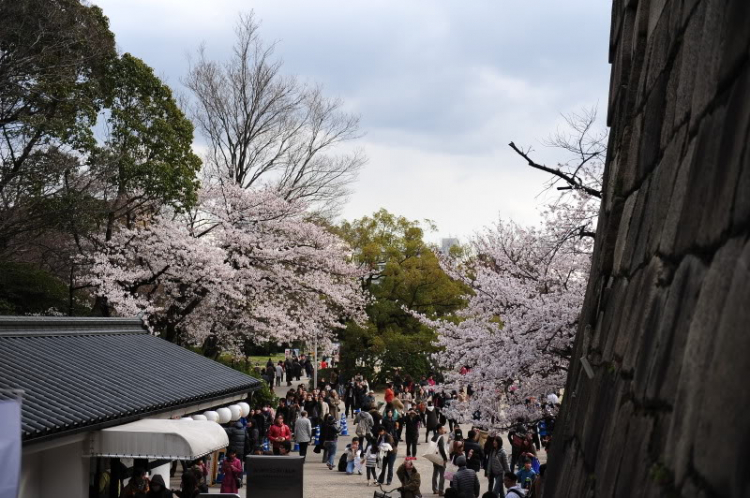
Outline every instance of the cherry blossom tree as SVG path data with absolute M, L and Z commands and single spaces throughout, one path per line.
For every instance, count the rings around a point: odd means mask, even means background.
M 432 320 L 422 315 L 420 319 L 437 330 L 440 350 L 435 359 L 445 371 L 445 390 L 472 393 L 451 405 L 449 415 L 459 420 L 491 428 L 507 428 L 519 417 L 536 421 L 542 414 L 539 404 L 532 401 L 551 393 L 558 393 L 564 385 L 587 283 L 602 189 L 601 177 L 606 133 L 594 128 L 595 110 L 585 110 L 581 113 L 565 116 L 572 133 L 559 133 L 547 142 L 569 153 L 555 168 L 539 164 L 530 158 L 531 149 L 522 150 L 511 142 L 510 146 L 534 168 L 552 174 L 547 188 L 557 187 L 561 195 L 543 211 L 543 222 L 537 227 L 527 227 L 501 220 L 475 237 L 471 244 L 472 258 L 462 261 L 443 259 L 442 264 L 452 277 L 465 282 L 473 291 L 467 307 L 448 319 Z
M 525 402 L 528 398 L 558 391 L 564 385 L 589 271 L 589 242 L 584 239 L 568 239 L 563 244 L 546 228 L 526 228 L 511 222 L 501 221 L 471 242 L 476 256 L 466 263 L 444 260 L 444 266 L 452 276 L 465 282 L 474 292 L 467 307 L 450 320 L 432 320 L 422 317 L 423 321 L 437 330 L 441 351 L 437 356 L 438 364 L 445 369 L 446 390 L 473 391 L 466 401 L 452 404 L 453 416 L 460 420 L 477 422 L 488 427 L 505 427 L 519 415 L 532 415 Z
M 317 336 L 323 342 L 349 318 L 360 318 L 365 300 L 359 284 L 360 271 L 348 261 L 350 251 L 344 242 L 319 225 L 307 220 L 306 205 L 300 201 L 287 202 L 273 189 L 244 189 L 238 186 L 218 184 L 203 189 L 198 206 L 189 212 L 177 212 L 165 209 L 128 227 L 122 227 L 108 240 L 101 239 L 89 258 L 90 268 L 88 280 L 119 314 L 128 315 L 144 312 L 149 325 L 169 340 L 185 344 L 219 343 L 223 349 L 236 349 L 247 337 L 282 342 Z

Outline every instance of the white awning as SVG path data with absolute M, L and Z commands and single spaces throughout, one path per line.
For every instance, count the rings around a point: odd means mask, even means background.
M 118 457 L 181 460 L 192 460 L 228 446 L 228 438 L 224 429 L 217 422 L 207 421 L 173 420 L 161 419 L 144 419 L 138 421 L 101 430 L 94 435 L 91 456 L 100 457 Z

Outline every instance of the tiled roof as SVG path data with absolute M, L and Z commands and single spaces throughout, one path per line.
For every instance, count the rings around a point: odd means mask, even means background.
M 255 390 L 260 387 L 260 381 L 148 333 L 144 329 L 139 319 L 118 318 L 0 317 L 0 391 L 17 389 L 23 390 L 22 425 L 24 443 L 44 440 L 89 429 L 116 425 L 157 413 Z

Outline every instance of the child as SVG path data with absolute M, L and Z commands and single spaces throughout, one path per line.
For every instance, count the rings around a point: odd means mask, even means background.
M 361 453 L 359 447 L 359 442 L 358 438 L 354 438 L 352 442 L 348 447 L 345 453 L 347 458 L 346 459 L 347 464 L 346 469 L 346 475 L 352 475 L 356 469 L 361 476 L 361 471 L 359 467 L 358 463 L 361 457 Z
M 528 494 L 528 490 L 531 488 L 532 482 L 537 478 L 537 474 L 532 468 L 532 463 L 531 459 L 527 457 L 523 461 L 523 468 L 517 472 L 518 483 Z
M 379 449 L 377 445 L 371 444 L 369 450 L 366 454 L 362 460 L 365 465 L 366 469 L 367 485 L 370 486 L 370 476 L 372 476 L 373 481 L 373 485 L 377 485 L 377 480 L 376 467 L 378 462 L 379 456 Z

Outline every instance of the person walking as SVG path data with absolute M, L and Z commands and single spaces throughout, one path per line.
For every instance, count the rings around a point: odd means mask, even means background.
M 372 430 L 374 426 L 374 420 L 368 411 L 360 411 L 355 418 L 356 427 L 355 432 L 357 436 L 361 438 L 371 436 Z
M 460 468 L 453 477 L 451 487 L 455 488 L 460 498 L 478 498 L 480 491 L 480 484 L 476 472 L 466 467 L 467 461 L 464 456 L 459 456 L 454 463 Z
M 431 432 L 435 435 L 435 432 L 439 422 L 438 419 L 438 415 L 436 410 L 432 403 L 433 402 L 429 402 L 426 408 L 425 417 L 425 425 L 426 429 L 425 438 L 425 443 L 429 442 L 429 436 Z
M 437 434 L 432 440 L 436 442 L 437 452 L 444 462 L 441 464 L 433 462 L 432 487 L 433 493 L 442 496 L 444 495 L 445 471 L 448 458 L 446 447 L 446 428 L 442 425 L 437 426 Z
M 287 387 L 292 387 L 292 381 L 294 374 L 293 362 L 291 358 L 287 357 L 284 362 L 284 371 L 285 369 Z
M 295 424 L 294 435 L 295 442 L 299 445 L 299 455 L 304 457 L 306 456 L 308 447 L 312 439 L 312 425 L 310 420 L 306 411 L 302 411 Z
M 275 423 L 269 428 L 268 437 L 272 444 L 274 455 L 280 455 L 280 447 L 282 443 L 291 441 L 291 429 L 284 423 L 284 419 L 282 415 L 278 415 L 275 420 Z
M 393 477 L 393 469 L 397 454 L 397 443 L 391 435 L 387 433 L 385 428 L 381 424 L 378 428 L 378 439 L 376 444 L 384 455 L 383 458 L 381 472 L 378 481 L 382 485 L 385 480 L 386 485 L 390 485 Z
M 528 493 L 531 488 L 532 484 L 537 477 L 537 473 L 533 470 L 532 466 L 532 462 L 530 458 L 526 457 L 522 462 L 523 467 L 516 473 L 518 480 L 519 485 Z
M 350 415 L 354 416 L 354 402 L 355 392 L 354 383 L 350 380 L 346 385 L 344 393 L 345 416 L 348 418 Z
M 122 498 L 146 498 L 147 494 L 149 491 L 149 479 L 147 478 L 145 469 L 141 468 L 134 468 L 132 476 L 126 487 L 123 490 L 120 496 Z
M 146 498 L 172 498 L 173 492 L 167 488 L 165 482 L 163 478 L 160 474 L 156 474 L 151 478 L 150 483 L 150 488 L 147 494 L 146 493 Z
M 469 430 L 467 439 L 464 442 L 464 449 L 467 460 L 467 467 L 476 472 L 480 471 L 484 457 L 484 452 L 478 441 L 479 433 L 474 430 Z
M 244 457 L 249 451 L 248 444 L 248 436 L 245 428 L 239 420 L 238 420 L 229 427 L 225 428 L 229 442 L 229 448 L 242 457 Z
M 406 433 L 407 456 L 416 456 L 418 440 L 419 440 L 419 434 L 420 420 L 415 410 L 409 410 L 404 420 L 404 424 Z
M 379 458 L 379 449 L 376 444 L 372 444 L 366 452 L 365 458 L 363 458 L 366 470 L 367 486 L 371 485 L 370 479 L 372 478 L 372 484 L 375 485 L 377 484 L 377 469 L 376 469 Z
M 488 481 L 488 488 L 499 496 L 502 491 L 502 483 L 505 473 L 510 472 L 507 456 L 503 448 L 503 442 L 501 437 L 497 436 L 493 438 L 491 448 L 487 456 L 487 464 L 486 469 Z
M 519 484 L 518 486 L 518 479 L 516 475 L 512 472 L 507 472 L 504 476 L 503 483 L 507 491 L 505 495 L 506 498 L 522 498 L 527 494 Z
M 228 456 L 224 461 L 222 467 L 224 477 L 220 489 L 220 493 L 237 493 L 242 483 L 243 473 L 242 463 L 236 456 L 236 451 L 231 448 L 228 451 Z
M 275 377 L 276 381 L 275 383 L 276 387 L 280 387 L 281 386 L 281 382 L 284 374 L 283 363 L 282 361 L 279 361 L 277 365 L 275 367 L 275 373 L 276 373 Z
M 404 463 L 397 469 L 396 473 L 401 485 L 398 489 L 401 493 L 401 498 L 421 498 L 420 488 L 421 484 L 421 479 L 419 473 L 414 465 L 415 457 L 406 457 Z
M 327 465 L 330 471 L 334 468 L 337 448 L 337 441 L 339 433 L 339 429 L 336 424 L 336 420 L 329 414 L 321 430 L 321 440 L 323 441 L 323 445 L 327 455 Z

